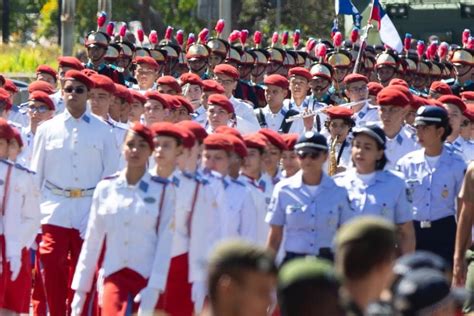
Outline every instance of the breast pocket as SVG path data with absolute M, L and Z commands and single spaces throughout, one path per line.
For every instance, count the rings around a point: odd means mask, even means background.
M 408 179 L 406 180 L 407 188 L 407 197 L 409 201 L 416 204 L 416 202 L 421 200 L 423 197 L 424 191 L 422 183 L 422 181 L 418 179 Z
M 45 150 L 50 151 L 59 150 L 63 148 L 64 144 L 64 143 L 63 139 L 52 139 L 47 142 L 45 146 Z
M 311 221 L 311 216 L 309 208 L 307 206 L 295 205 L 290 205 L 286 207 L 286 220 L 289 228 L 294 229 L 300 229 L 308 227 Z

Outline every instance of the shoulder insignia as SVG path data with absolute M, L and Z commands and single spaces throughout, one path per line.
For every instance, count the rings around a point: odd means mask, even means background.
M 82 117 L 82 120 L 86 122 L 86 123 L 90 123 L 90 117 L 88 115 L 84 114 Z
M 140 181 L 139 185 L 139 189 L 142 191 L 146 193 L 148 190 L 149 184 L 142 180 L 143 181 Z
M 152 175 L 151 180 L 157 183 L 164 184 L 168 184 L 170 181 L 166 178 L 161 177 L 157 176 L 153 176 Z
M 175 175 L 172 179 L 172 183 L 176 186 L 179 187 L 180 181 Z
M 0 159 L 0 161 L 4 163 L 5 164 L 10 165 L 14 165 L 12 162 L 5 159 Z
M 232 179 L 232 182 L 244 187 L 245 187 L 245 184 L 242 182 L 238 180 L 234 179 Z

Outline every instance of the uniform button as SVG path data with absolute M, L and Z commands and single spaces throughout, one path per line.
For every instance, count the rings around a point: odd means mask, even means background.
M 124 242 L 124 245 L 128 245 L 128 241 L 126 239 Z
M 77 178 L 75 178 L 76 183 L 78 181 L 80 180 Z
M 77 166 L 75 165 L 72 166 L 73 168 L 77 168 Z
M 428 202 L 426 205 L 427 206 L 429 206 Z
M 311 243 L 310 246 L 313 247 L 313 243 Z
M 312 215 L 310 216 L 314 218 L 316 216 Z
M 430 191 L 430 188 L 427 188 L 428 191 Z
M 73 155 L 76 156 L 77 156 L 77 152 L 74 152 Z

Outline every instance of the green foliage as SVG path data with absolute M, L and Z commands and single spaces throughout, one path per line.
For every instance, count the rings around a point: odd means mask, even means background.
M 40 18 L 38 21 L 38 26 L 36 34 L 37 34 L 37 38 L 45 37 L 46 38 L 50 38 L 56 36 L 57 38 L 58 31 L 57 26 L 57 22 L 59 17 L 58 4 L 58 0 L 48 0 L 43 6 L 40 11 Z
M 30 73 L 34 71 L 39 64 L 46 64 L 52 66 L 53 68 L 57 68 L 57 61 L 56 59 L 59 54 L 59 47 L 49 47 L 37 46 L 35 47 L 28 45 L 10 44 L 12 45 L 0 45 L 0 73 Z

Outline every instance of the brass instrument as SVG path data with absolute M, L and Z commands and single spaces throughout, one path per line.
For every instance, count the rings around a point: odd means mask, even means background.
M 331 143 L 329 155 L 329 166 L 328 175 L 331 176 L 335 175 L 337 172 L 337 160 L 336 145 L 339 139 L 339 135 L 337 135 L 333 141 Z

